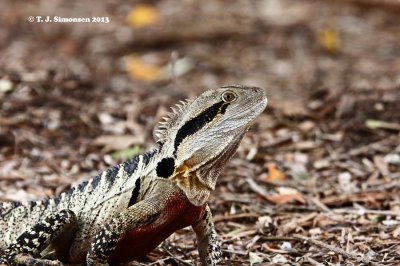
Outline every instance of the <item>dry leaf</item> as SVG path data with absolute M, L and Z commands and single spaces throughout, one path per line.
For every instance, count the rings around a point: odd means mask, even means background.
M 131 10 L 127 17 L 127 22 L 130 26 L 134 28 L 138 28 L 150 25 L 156 23 L 159 19 L 159 12 L 151 6 L 142 4 L 143 5 L 138 5 Z
M 387 176 L 389 173 L 388 163 L 385 161 L 384 157 L 379 155 L 375 155 L 373 158 L 373 161 L 375 165 L 378 169 L 382 175 Z
M 285 204 L 290 201 L 294 200 L 304 204 L 306 203 L 304 199 L 300 193 L 295 193 L 291 194 L 288 194 L 272 196 L 263 196 L 265 199 L 277 205 L 281 205 Z
M 319 42 L 326 51 L 333 53 L 335 53 L 339 51 L 339 44 L 340 44 L 339 40 L 339 36 L 337 30 L 332 28 L 325 28 L 319 33 L 318 38 Z
M 307 203 L 306 202 L 302 195 L 295 189 L 286 187 L 278 187 L 277 189 L 279 193 L 279 195 L 273 196 L 264 196 L 264 198 L 273 203 L 278 205 L 282 205 L 290 201 L 294 200 L 299 202 L 303 204 Z
M 258 256 L 255 252 L 249 252 L 249 257 L 250 265 L 252 265 L 260 263 L 263 261 L 262 257 Z
M 396 228 L 392 233 L 394 238 L 398 238 L 400 235 L 400 226 Z
M 135 55 L 130 55 L 125 58 L 125 67 L 132 78 L 142 81 L 155 81 L 160 80 L 165 78 L 165 73 L 164 68 L 159 66 L 151 65 L 150 64 L 145 62 Z
M 285 180 L 285 175 L 274 166 L 276 165 L 271 164 L 269 165 L 268 166 L 268 176 L 262 179 L 264 181 L 280 181 Z
M 276 265 L 279 264 L 284 264 L 288 262 L 288 261 L 283 255 L 279 254 L 278 254 L 272 258 L 272 263 Z
M 172 61 L 165 66 L 166 71 L 170 77 L 178 77 L 183 75 L 191 71 L 195 66 L 194 62 L 192 59 L 185 57 L 183 58 L 182 58 L 175 60 Z

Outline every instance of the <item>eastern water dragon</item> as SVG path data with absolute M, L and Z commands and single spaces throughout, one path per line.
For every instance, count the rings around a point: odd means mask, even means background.
M 207 202 L 211 191 L 215 190 L 215 185 L 222 168 L 233 155 L 250 124 L 267 106 L 267 98 L 264 91 L 260 88 L 237 85 L 228 85 L 217 89 L 206 91 L 196 98 L 182 102 L 173 109 L 157 131 L 158 148 L 138 156 L 98 174 L 97 176 L 51 199 L 25 202 L 0 202 L 0 264 L 45 265 L 59 265 L 63 263 L 95 265 L 103 265 L 127 262 L 144 257 L 175 231 L 190 225 L 196 234 L 201 265 L 221 265 L 222 255 Z

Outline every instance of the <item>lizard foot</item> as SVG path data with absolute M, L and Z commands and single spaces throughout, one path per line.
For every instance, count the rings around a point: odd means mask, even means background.
M 41 265 L 48 266 L 59 266 L 61 265 L 60 261 L 56 260 L 38 259 L 32 257 L 28 255 L 22 254 L 20 254 L 16 256 L 14 261 L 13 264 L 22 265 L 43 266 Z

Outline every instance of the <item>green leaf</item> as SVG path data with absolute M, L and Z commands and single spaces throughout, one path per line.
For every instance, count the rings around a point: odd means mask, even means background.
M 379 129 L 379 128 L 383 129 L 396 130 L 400 130 L 400 124 L 387 122 L 385 121 L 368 119 L 365 123 L 368 128 L 373 129 Z
M 379 215 L 375 216 L 372 220 L 373 223 L 378 223 L 385 219 L 385 216 L 383 215 Z
M 140 154 L 140 147 L 139 145 L 135 145 L 127 149 L 117 151 L 110 154 L 110 156 L 114 159 L 120 159 L 127 160 L 136 156 Z
M 232 231 L 227 233 L 227 235 L 231 235 L 239 233 L 243 231 L 243 229 L 236 229 L 238 230 L 234 230 Z

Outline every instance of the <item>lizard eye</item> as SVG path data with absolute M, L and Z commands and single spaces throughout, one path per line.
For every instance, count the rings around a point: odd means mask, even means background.
M 237 95 L 234 92 L 230 91 L 225 91 L 222 95 L 221 97 L 224 102 L 229 103 L 233 102 L 237 99 Z

